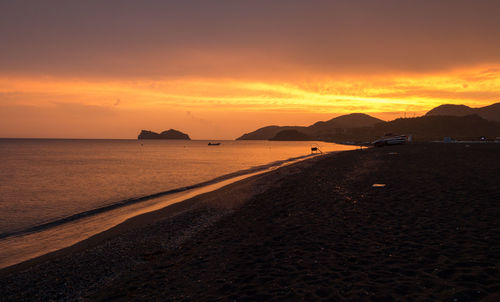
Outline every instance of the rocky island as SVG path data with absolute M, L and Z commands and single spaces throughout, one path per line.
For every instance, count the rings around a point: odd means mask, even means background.
M 152 131 L 146 130 L 142 130 L 140 134 L 138 135 L 138 139 L 162 139 L 183 140 L 190 140 L 190 136 L 177 130 L 171 129 L 170 130 L 164 131 L 160 133 L 157 133 Z

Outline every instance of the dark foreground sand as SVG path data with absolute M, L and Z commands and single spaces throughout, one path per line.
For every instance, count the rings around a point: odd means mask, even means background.
M 2 300 L 154 300 L 197 301 L 220 300 L 252 301 L 273 300 L 389 301 L 398 300 L 421 301 L 500 301 L 500 144 L 421 144 L 346 152 L 301 163 L 250 179 L 157 212 L 141 216 L 75 246 L 30 262 L 0 271 L 0 296 Z M 372 188 L 373 183 L 384 183 L 386 187 Z

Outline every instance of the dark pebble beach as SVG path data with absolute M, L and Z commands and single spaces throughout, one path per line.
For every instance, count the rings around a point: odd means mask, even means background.
M 0 301 L 108 301 L 112 300 L 173 301 L 500 301 L 500 143 L 458 144 L 427 143 L 348 151 L 317 157 L 243 180 L 223 188 L 133 219 L 71 247 L 10 267 L 0 270 Z

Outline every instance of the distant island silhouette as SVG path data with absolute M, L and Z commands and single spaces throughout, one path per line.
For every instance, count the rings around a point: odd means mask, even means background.
M 157 139 L 178 140 L 190 140 L 190 136 L 177 130 L 171 129 L 170 130 L 164 131 L 160 133 L 157 133 L 152 131 L 146 130 L 142 130 L 140 134 L 138 135 L 138 139 Z
M 480 108 L 473 108 L 463 105 L 441 105 L 431 110 L 424 116 L 412 118 L 400 118 L 387 122 L 363 113 L 355 113 L 339 116 L 327 121 L 321 121 L 309 126 L 266 126 L 241 136 L 236 140 L 280 140 L 287 141 L 291 140 L 302 141 L 313 140 L 337 142 L 369 142 L 388 133 L 399 134 L 411 134 L 414 141 L 424 141 L 441 140 L 445 137 L 461 140 L 477 140 L 481 137 L 492 139 L 500 136 L 500 102 Z

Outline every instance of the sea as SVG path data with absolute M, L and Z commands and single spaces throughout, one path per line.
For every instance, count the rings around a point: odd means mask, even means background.
M 217 141 L 221 145 L 211 146 L 205 140 L 103 140 L 81 139 L 0 139 L 0 268 L 10 265 L 68 246 L 113 226 L 135 215 L 154 210 L 255 174 L 292 162 L 311 157 L 311 147 L 317 147 L 325 153 L 352 149 L 356 147 L 323 142 L 236 141 Z

